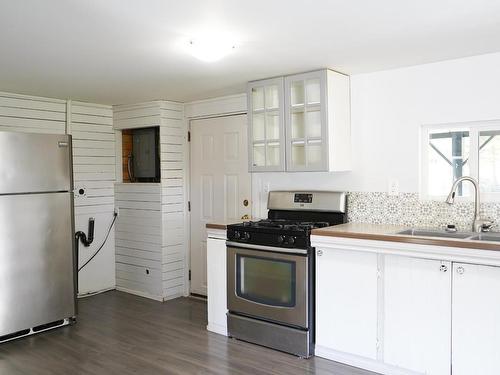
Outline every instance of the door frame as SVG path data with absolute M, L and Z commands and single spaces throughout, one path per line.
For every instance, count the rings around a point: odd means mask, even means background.
M 191 122 L 194 120 L 200 120 L 227 117 L 242 115 L 247 115 L 247 93 L 221 97 L 210 99 L 191 102 L 185 104 L 185 123 L 189 135 L 191 131 Z M 186 233 L 187 253 L 185 257 L 185 264 L 187 271 L 185 277 L 185 296 L 191 295 L 191 282 L 190 278 L 191 266 L 191 213 L 188 208 L 186 211 Z M 187 205 L 191 200 L 191 143 L 186 141 L 186 182 L 185 193 Z M 251 205 L 251 214 L 253 213 Z

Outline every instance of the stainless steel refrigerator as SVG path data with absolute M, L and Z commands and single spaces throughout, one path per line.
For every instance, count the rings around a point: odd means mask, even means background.
M 74 234 L 73 196 L 71 136 L 0 132 L 0 342 L 70 323 L 76 314 L 76 286 Z

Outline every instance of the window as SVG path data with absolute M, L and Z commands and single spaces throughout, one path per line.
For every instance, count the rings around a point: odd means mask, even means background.
M 489 121 L 472 123 L 424 126 L 422 133 L 421 193 L 423 198 L 440 199 L 447 196 L 454 180 L 463 176 L 470 176 L 479 180 L 483 200 L 490 201 L 500 201 L 500 121 Z M 473 194 L 473 186 L 467 182 L 460 185 L 457 191 L 457 196 L 467 198 Z

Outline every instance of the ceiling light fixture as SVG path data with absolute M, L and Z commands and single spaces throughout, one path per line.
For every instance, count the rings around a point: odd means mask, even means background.
M 232 52 L 236 47 L 235 43 L 222 36 L 206 36 L 204 37 L 196 38 L 189 40 L 189 51 L 191 55 L 202 61 L 207 62 L 214 62 L 219 60 L 223 58 Z

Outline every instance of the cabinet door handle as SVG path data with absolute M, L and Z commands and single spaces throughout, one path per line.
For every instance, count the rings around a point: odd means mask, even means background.
M 446 272 L 448 271 L 448 267 L 446 265 L 442 264 L 439 269 L 441 272 Z
M 457 266 L 456 272 L 461 275 L 464 274 L 465 270 L 464 267 L 460 266 L 458 268 Z
M 317 254 L 318 256 L 322 256 L 323 254 L 323 252 L 320 248 L 318 251 L 317 249 Z

